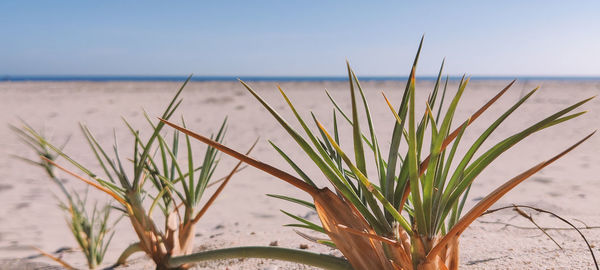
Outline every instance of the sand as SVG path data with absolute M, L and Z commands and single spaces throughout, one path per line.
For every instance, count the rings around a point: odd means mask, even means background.
M 0 269 L 49 269 L 56 264 L 45 258 L 36 257 L 31 245 L 50 252 L 63 248 L 75 249 L 77 245 L 66 227 L 64 213 L 59 210 L 54 196 L 60 194 L 56 186 L 48 180 L 43 171 L 15 159 L 9 155 L 34 156 L 8 128 L 8 124 L 19 124 L 20 117 L 36 128 L 45 128 L 56 143 L 62 143 L 68 136 L 72 136 L 65 150 L 77 160 L 99 172 L 98 168 L 78 127 L 79 122 L 86 123 L 105 147 L 113 145 L 113 130 L 124 155 L 132 150 L 132 141 L 120 117 L 124 117 L 145 134 L 149 132 L 141 111 L 144 107 L 152 117 L 159 115 L 180 84 L 168 82 L 4 82 L 0 84 L 0 237 Z M 339 254 L 331 249 L 308 242 L 283 225 L 293 221 L 278 210 L 282 209 L 316 220 L 315 214 L 304 208 L 265 196 L 267 192 L 309 199 L 307 195 L 253 168 L 248 168 L 237 175 L 197 226 L 196 247 L 203 250 L 245 245 L 267 245 L 276 240 L 279 246 L 296 248 L 305 243 L 310 251 Z M 538 230 L 518 228 L 513 226 L 532 228 L 532 224 L 509 209 L 479 218 L 461 237 L 461 269 L 591 269 L 592 263 L 589 252 L 581 239 L 574 231 L 563 230 L 548 231 L 564 249 L 559 248 Z M 288 171 L 293 171 L 266 141 L 273 140 L 301 165 L 322 186 L 327 185 L 324 178 L 258 102 L 238 82 L 193 82 L 183 92 L 184 101 L 174 120 L 184 115 L 190 128 L 203 134 L 214 132 L 226 115 L 230 118 L 225 144 L 244 152 L 259 135 L 260 143 L 251 156 Z M 590 226 L 600 225 L 600 156 L 600 136 L 596 135 L 581 147 L 520 185 L 497 203 L 493 208 L 514 203 L 536 206 L 552 211 L 582 226 L 582 222 Z M 473 185 L 467 208 L 505 181 L 543 160 L 559 152 L 598 127 L 600 123 L 600 99 L 595 99 L 582 107 L 590 113 L 571 121 L 530 137 L 502 156 L 481 174 Z M 600 81 L 520 81 L 467 131 L 462 142 L 471 142 L 497 117 L 522 95 L 537 85 L 543 86 L 535 95 L 492 135 L 484 149 L 549 114 L 582 99 L 600 93 Z M 349 94 L 346 82 L 285 82 L 281 84 L 304 116 L 308 117 L 311 110 L 327 127 L 331 127 L 331 106 L 324 92 L 326 87 L 345 109 L 349 111 Z M 394 119 L 380 95 L 382 89 L 397 106 L 404 86 L 398 82 L 364 82 L 380 142 L 385 148 L 389 140 Z M 509 81 L 471 81 L 455 118 L 462 121 Z M 312 269 L 308 267 L 277 261 L 253 259 L 201 263 L 197 269 Z M 115 237 L 105 260 L 107 265 L 113 262 L 122 250 L 136 239 L 125 218 L 117 227 Z M 298 126 L 272 82 L 257 82 L 250 84 L 292 123 Z M 126 266 L 118 269 L 153 269 L 152 262 L 139 254 Z M 77 250 L 59 253 L 63 258 L 77 267 L 85 268 L 85 259 Z M 600 230 L 582 230 L 600 256 Z M 432 89 L 432 82 L 421 82 L 417 84 L 418 104 L 423 104 L 428 92 Z M 533 214 L 539 225 L 547 227 L 566 227 L 548 216 Z M 224 155 L 215 176 L 223 176 L 236 162 Z M 63 174 L 69 188 L 85 193 L 86 186 Z M 95 190 L 89 190 L 90 201 L 106 202 L 108 197 Z M 345 132 L 342 147 L 351 150 L 350 134 Z M 202 153 L 205 146 L 197 142 L 197 152 Z M 451 93 L 455 92 L 455 82 L 450 84 Z

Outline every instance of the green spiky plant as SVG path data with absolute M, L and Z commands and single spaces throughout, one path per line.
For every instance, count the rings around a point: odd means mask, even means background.
M 120 206 L 116 208 L 122 211 L 129 219 L 139 241 L 129 246 L 119 258 L 117 264 L 124 263 L 131 254 L 140 251 L 144 252 L 156 263 L 156 269 L 188 269 L 191 265 L 185 264 L 169 266 L 168 261 L 170 257 L 191 254 L 194 244 L 195 226 L 236 172 L 241 164 L 240 161 L 227 176 L 219 180 L 220 184 L 203 206 L 200 202 L 212 178 L 218 163 L 217 157 L 218 151 L 212 147 L 207 147 L 201 165 L 195 162 L 190 138 L 185 135 L 186 164 L 179 164 L 178 159 L 180 153 L 180 145 L 179 132 L 175 131 L 169 141 L 161 133 L 164 123 L 153 123 L 148 116 L 144 113 L 152 130 L 151 136 L 145 141 L 140 137 L 140 133 L 124 120 L 133 138 L 133 156 L 128 160 L 131 164 L 122 162 L 117 144 L 113 146 L 114 158 L 111 158 L 85 125 L 80 125 L 83 133 L 106 178 L 101 177 L 96 173 L 71 158 L 61 150 L 40 137 L 37 138 L 85 174 L 87 178 L 65 168 L 48 159 L 45 161 L 111 196 Z M 162 115 L 163 118 L 170 118 L 181 103 L 180 95 L 191 76 L 178 91 Z M 154 211 L 157 207 L 164 218 L 164 225 L 161 230 L 153 217 Z M 214 139 L 221 142 L 225 134 L 226 124 L 225 119 Z M 131 168 L 133 172 L 127 173 L 127 168 Z M 151 202 L 143 202 L 147 197 Z
M 9 126 L 28 147 L 32 149 L 41 159 L 37 161 L 17 156 L 15 157 L 31 164 L 43 168 L 49 178 L 60 188 L 65 200 L 59 200 L 59 206 L 66 213 L 68 217 L 66 221 L 71 232 L 86 258 L 87 264 L 89 269 L 94 269 L 101 264 L 114 234 L 113 228 L 120 219 L 111 224 L 108 223 L 110 218 L 110 205 L 108 204 L 98 207 L 95 203 L 90 211 L 88 210 L 87 195 L 83 198 L 76 192 L 72 191 L 68 191 L 63 182 L 56 174 L 55 166 L 50 163 L 46 159 L 54 162 L 58 156 L 52 152 L 46 142 L 46 137 L 39 132 L 35 131 L 31 126 L 23 122 L 23 128 L 18 128 L 14 126 Z M 67 268 L 72 269 L 74 268 L 63 260 L 38 249 L 44 255 L 58 262 Z
M 461 213 L 471 185 L 478 175 L 500 155 L 530 135 L 579 116 L 586 112 L 570 113 L 591 99 L 582 100 L 551 115 L 494 145 L 484 152 L 477 151 L 502 122 L 536 92 L 537 88 L 530 91 L 499 117 L 467 147 L 466 153 L 462 157 L 455 155 L 464 133 L 473 122 L 508 90 L 514 81 L 452 131 L 451 125 L 461 97 L 469 81 L 463 77 L 457 91 L 444 112 L 442 108 L 446 93 L 447 79 L 438 105 L 438 94 L 442 84 L 442 69 L 427 101 L 425 113 L 420 117 L 415 114 L 415 72 L 422 43 L 422 39 L 398 110 L 391 109 L 396 119 L 386 160 L 376 137 L 368 103 L 358 80 L 348 65 L 352 111 L 348 117 L 331 98 L 336 109 L 352 127 L 354 161 L 341 149 L 336 114 L 334 110 L 333 136 L 313 117 L 318 133 L 312 131 L 283 91 L 279 89 L 302 128 L 309 141 L 292 127 L 264 100 L 250 86 L 243 82 L 244 87 L 264 106 L 318 167 L 334 189 L 319 188 L 311 178 L 280 149 L 274 146 L 302 179 L 242 154 L 208 138 L 164 120 L 169 125 L 236 158 L 264 171 L 308 193 L 315 204 L 293 198 L 279 197 L 315 209 L 321 221 L 321 226 L 298 217 L 293 217 L 302 222 L 299 226 L 325 233 L 330 238 L 318 241 L 338 248 L 347 261 L 331 268 L 351 267 L 355 269 L 403 269 L 407 270 L 458 269 L 459 236 L 481 214 L 515 186 L 575 148 L 590 137 L 592 133 L 557 155 L 512 178 L 485 197 L 466 213 Z M 227 249 L 206 254 L 195 254 L 172 259 L 180 262 L 188 262 L 214 258 L 245 256 L 243 247 L 234 251 Z M 365 145 L 372 151 L 376 174 L 367 176 Z M 364 135 L 359 122 L 359 102 L 363 103 L 369 132 Z M 298 256 L 291 253 L 283 259 L 299 261 Z M 398 153 L 403 140 L 407 145 L 407 152 Z M 256 257 L 269 257 L 267 248 Z M 430 141 L 426 141 L 426 131 L 430 133 Z M 432 110 L 437 106 L 437 114 Z

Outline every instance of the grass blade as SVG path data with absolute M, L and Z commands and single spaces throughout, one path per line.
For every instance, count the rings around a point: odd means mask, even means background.
M 316 189 L 303 181 L 287 173 L 267 164 L 263 163 L 248 156 L 238 152 L 219 143 L 201 135 L 176 125 L 164 119 L 160 119 L 160 121 L 192 137 L 217 149 L 222 152 L 248 164 L 288 183 L 306 192 L 312 196 L 312 195 L 316 194 Z
M 459 221 L 436 245 L 427 256 L 428 260 L 436 256 L 450 239 L 455 236 L 460 234 L 478 217 L 509 191 L 528 178 L 540 170 L 549 165 L 577 147 L 592 136 L 595 132 L 595 131 L 560 153 L 548 160 L 540 163 L 526 171 L 518 175 L 505 183 L 484 198 L 463 217 Z

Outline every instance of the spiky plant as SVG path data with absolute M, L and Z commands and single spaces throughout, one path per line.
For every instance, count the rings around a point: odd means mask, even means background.
M 101 264 L 103 260 L 114 233 L 113 228 L 120 219 L 117 219 L 113 224 L 109 224 L 110 214 L 110 205 L 108 204 L 98 207 L 95 203 L 90 211 L 87 202 L 87 195 L 83 198 L 73 191 L 68 191 L 62 181 L 57 175 L 55 171 L 55 166 L 46 160 L 54 162 L 58 156 L 52 152 L 46 142 L 46 137 L 39 132 L 35 131 L 31 126 L 23 122 L 23 128 L 18 128 L 14 126 L 9 126 L 29 148 L 31 148 L 41 159 L 37 161 L 17 156 L 16 157 L 30 164 L 43 168 L 49 178 L 59 187 L 65 198 L 64 200 L 59 200 L 59 206 L 69 216 L 66 220 L 68 226 L 71 232 L 85 256 L 89 268 L 94 269 Z M 42 254 L 60 263 L 67 268 L 73 268 L 68 263 L 45 252 L 41 251 Z
M 188 269 L 191 265 L 185 264 L 172 267 L 167 264 L 170 257 L 191 254 L 194 244 L 195 226 L 206 212 L 240 166 L 241 162 L 221 181 L 218 187 L 204 205 L 199 204 L 215 171 L 218 162 L 217 157 L 218 151 L 212 147 L 207 147 L 201 163 L 197 165 L 189 136 L 185 136 L 186 164 L 179 164 L 180 145 L 179 132 L 175 131 L 169 141 L 161 133 L 164 123 L 153 123 L 148 116 L 144 113 L 152 130 L 150 137 L 145 142 L 140 136 L 139 131 L 135 129 L 125 120 L 124 121 L 132 136 L 133 156 L 127 159 L 121 158 L 116 143 L 113 147 L 115 158 L 111 158 L 85 125 L 80 125 L 83 133 L 106 178 L 75 161 L 58 148 L 46 142 L 51 149 L 67 160 L 85 174 L 87 178 L 65 168 L 46 158 L 47 162 L 109 195 L 120 205 L 119 209 L 127 215 L 139 240 L 127 248 L 118 259 L 118 263 L 123 263 L 132 254 L 139 251 L 145 252 L 156 264 L 156 269 Z M 162 115 L 166 119 L 170 118 L 181 103 L 180 95 L 191 76 L 178 91 Z M 162 230 L 153 217 L 154 211 L 158 207 L 165 221 Z M 220 143 L 225 135 L 226 124 L 225 119 L 214 139 Z M 131 168 L 133 172 L 127 173 L 126 168 Z M 127 164 L 121 161 L 127 160 L 133 164 Z M 148 197 L 152 202 L 143 202 Z
M 215 141 L 164 120 L 169 125 L 236 158 L 264 171 L 308 193 L 314 199 L 314 204 L 293 198 L 280 197 L 315 209 L 321 221 L 321 227 L 299 217 L 293 217 L 303 222 L 299 226 L 326 233 L 329 238 L 320 242 L 332 245 L 341 252 L 354 269 L 403 269 L 408 270 L 459 269 L 459 236 L 476 218 L 515 186 L 569 152 L 590 137 L 592 133 L 559 154 L 514 177 L 489 194 L 464 215 L 462 210 L 471 185 L 478 175 L 500 155 L 530 135 L 581 115 L 585 112 L 570 113 L 591 99 L 582 100 L 551 115 L 494 145 L 484 152 L 477 151 L 502 122 L 536 92 L 537 88 L 530 91 L 499 117 L 467 147 L 467 151 L 462 157 L 456 155 L 461 138 L 469 126 L 510 88 L 512 82 L 453 131 L 451 127 L 459 101 L 470 79 L 462 77 L 457 91 L 444 112 L 442 108 L 447 85 L 446 81 L 441 99 L 436 105 L 442 82 L 442 68 L 426 104 L 425 113 L 419 117 L 415 112 L 415 71 L 422 43 L 422 39 L 398 110 L 391 109 L 396 119 L 386 160 L 376 137 L 368 104 L 358 79 L 348 65 L 352 111 L 349 117 L 333 102 L 334 106 L 350 125 L 352 130 L 354 161 L 341 149 L 336 114 L 333 120 L 333 136 L 313 117 L 318 133 L 312 131 L 280 87 L 280 92 L 301 126 L 308 140 L 297 131 L 248 85 L 242 82 L 245 88 L 264 106 L 318 167 L 334 189 L 320 188 L 284 153 L 276 147 L 302 179 L 239 153 Z M 371 150 L 377 174 L 367 176 L 365 144 Z M 369 133 L 363 134 L 359 121 L 359 99 L 363 104 Z M 407 152 L 399 154 L 401 141 L 407 142 Z M 187 261 L 202 259 L 208 256 L 186 256 Z M 430 140 L 426 142 L 426 132 L 430 133 Z M 437 105 L 437 113 L 432 112 Z

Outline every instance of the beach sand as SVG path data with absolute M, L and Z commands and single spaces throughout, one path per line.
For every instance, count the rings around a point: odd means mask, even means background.
M 78 127 L 79 122 L 86 123 L 103 146 L 111 149 L 114 131 L 124 158 L 133 150 L 133 141 L 120 117 L 125 118 L 148 137 L 148 125 L 142 114 L 142 107 L 151 116 L 159 116 L 181 83 L 169 82 L 1 82 L 0 87 L 0 214 L 0 269 L 42 269 L 52 269 L 53 261 L 37 256 L 31 245 L 50 252 L 63 248 L 73 249 L 77 246 L 65 223 L 65 215 L 57 206 L 58 188 L 47 178 L 42 170 L 10 157 L 16 155 L 35 158 L 34 154 L 8 129 L 8 124 L 19 125 L 19 117 L 37 129 L 44 128 L 56 144 L 72 136 L 64 151 L 75 159 L 99 172 L 99 168 Z M 265 196 L 272 193 L 310 199 L 306 195 L 287 184 L 253 168 L 248 168 L 235 176 L 214 205 L 197 225 L 196 248 L 201 250 L 250 245 L 266 246 L 275 241 L 282 247 L 298 248 L 302 244 L 308 245 L 308 251 L 339 254 L 329 248 L 312 243 L 295 234 L 292 228 L 281 226 L 294 221 L 278 211 L 282 209 L 317 221 L 316 213 L 290 203 Z M 287 171 L 293 171 L 266 141 L 270 139 L 283 149 L 322 186 L 328 185 L 324 177 L 264 108 L 238 82 L 191 82 L 183 93 L 184 102 L 173 118 L 177 121 L 183 115 L 189 128 L 206 135 L 216 131 L 224 117 L 228 115 L 227 145 L 243 153 L 259 136 L 261 140 L 251 156 Z M 589 252 L 578 234 L 570 230 L 551 230 L 547 232 L 564 248 L 559 248 L 539 230 L 518 228 L 514 226 L 533 227 L 531 223 L 509 209 L 479 218 L 461 237 L 461 269 L 589 269 L 593 266 Z M 580 226 L 600 226 L 600 136 L 596 135 L 579 148 L 518 186 L 491 208 L 515 203 L 536 206 L 559 214 Z M 582 107 L 590 113 L 532 136 L 505 153 L 480 175 L 474 183 L 465 209 L 510 178 L 563 150 L 600 126 L 600 99 L 595 99 Z M 518 81 L 507 94 L 468 129 L 462 142 L 469 143 L 521 96 L 539 84 L 542 88 L 492 135 L 481 150 L 486 150 L 494 144 L 548 115 L 580 100 L 600 93 L 600 81 Z M 332 107 L 323 89 L 328 89 L 345 111 L 350 111 L 348 84 L 344 82 L 282 82 L 282 86 L 303 116 L 310 120 L 310 110 L 330 129 L 332 125 Z M 399 105 L 404 84 L 399 82 L 374 82 L 363 82 L 371 108 L 381 147 L 387 150 L 394 119 L 380 93 L 384 91 L 395 106 Z M 455 117 L 459 124 L 506 85 L 509 81 L 474 80 L 467 88 Z M 251 259 L 236 259 L 198 264 L 198 269 L 312 269 L 306 266 L 270 260 Z M 250 84 L 295 127 L 299 127 L 273 82 L 258 82 Z M 110 265 L 124 248 L 136 240 L 128 219 L 123 219 L 116 228 L 115 238 L 105 259 L 106 265 Z M 142 255 L 136 255 L 128 265 L 118 269 L 154 269 L 151 261 Z M 78 250 L 59 254 L 67 261 L 77 267 L 85 268 L 85 259 Z M 417 104 L 423 104 L 434 83 L 426 81 L 417 83 Z M 600 256 L 600 229 L 582 230 Z M 567 227 L 549 216 L 533 214 L 536 221 L 543 227 Z M 236 162 L 230 157 L 223 156 L 215 177 L 224 176 Z M 84 194 L 85 185 L 63 174 L 68 187 Z M 96 190 L 89 189 L 89 201 L 107 202 L 109 197 Z M 351 137 L 346 128 L 341 147 L 351 152 Z M 196 154 L 203 153 L 205 146 L 195 141 Z M 457 82 L 450 82 L 448 96 L 456 91 Z M 62 158 L 59 164 L 68 165 Z

